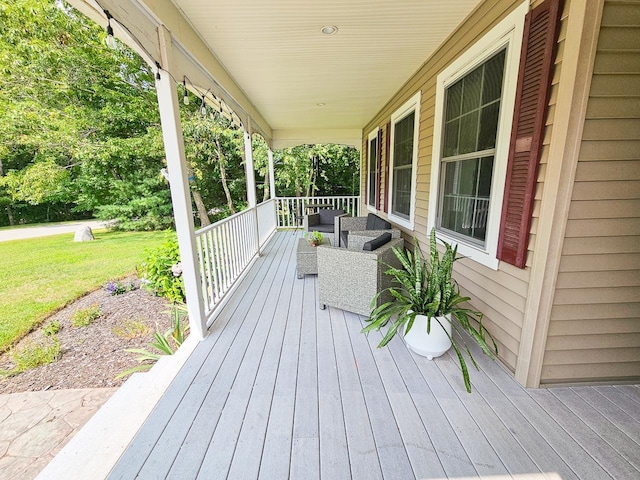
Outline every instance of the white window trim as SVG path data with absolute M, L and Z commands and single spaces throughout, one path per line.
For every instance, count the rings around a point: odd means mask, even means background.
M 367 168 L 366 197 L 365 195 L 367 210 L 373 213 L 379 213 L 375 206 L 380 195 L 380 186 L 381 185 L 377 184 L 378 172 L 376 172 L 376 183 L 375 187 L 376 199 L 374 199 L 374 205 L 369 205 L 369 193 L 370 165 L 370 153 L 371 141 L 374 139 L 378 140 L 379 127 L 377 127 L 371 132 L 370 132 L 367 138 L 367 150 L 366 148 L 367 155 L 366 162 Z M 378 156 L 380 155 L 380 145 L 377 145 L 376 160 L 376 167 L 380 164 Z
M 505 184 L 508 154 L 512 126 L 521 49 L 524 27 L 524 19 L 529 10 L 529 2 L 525 1 L 488 33 L 437 76 L 435 117 L 430 186 L 427 233 L 435 226 L 438 209 L 438 197 L 440 186 L 440 171 L 442 151 L 442 130 L 444 118 L 444 99 L 445 89 L 488 59 L 502 48 L 507 47 L 502 98 L 498 124 L 490 200 L 490 209 L 488 217 L 486 239 L 484 248 L 465 242 L 438 229 L 438 236 L 453 245 L 457 245 L 460 254 L 495 270 L 498 270 L 497 248 Z
M 419 91 L 391 115 L 389 169 L 389 176 L 388 215 L 388 219 L 401 226 L 413 230 L 415 217 L 417 178 L 418 154 L 419 126 L 420 126 L 420 109 L 421 91 Z M 394 150 L 395 130 L 395 124 L 413 112 L 415 112 L 414 123 L 413 155 L 412 164 L 411 195 L 410 211 L 408 220 L 397 216 L 392 213 L 393 197 Z

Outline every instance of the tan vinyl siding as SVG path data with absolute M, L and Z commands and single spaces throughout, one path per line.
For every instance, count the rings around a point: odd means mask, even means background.
M 612 0 L 605 3 L 583 135 L 557 281 L 542 372 L 542 383 L 554 383 L 631 381 L 640 379 L 640 2 Z
M 399 91 L 365 128 L 363 132 L 369 132 L 377 126 L 384 128 L 394 111 L 420 90 L 421 95 L 415 218 L 413 231 L 404 230 L 406 239 L 410 244 L 415 234 L 423 246 L 428 244 L 427 223 L 435 110 L 436 80 L 439 73 L 474 44 L 522 2 L 513 0 L 494 0 L 482 2 L 448 39 L 402 87 Z M 495 336 L 499 345 L 500 357 L 510 370 L 515 370 L 523 321 L 530 269 L 521 269 L 502 263 L 496 271 L 469 260 L 461 260 L 456 268 L 456 276 L 462 291 L 473 299 L 472 305 L 484 314 L 487 328 Z M 383 165 L 388 162 L 383 150 Z

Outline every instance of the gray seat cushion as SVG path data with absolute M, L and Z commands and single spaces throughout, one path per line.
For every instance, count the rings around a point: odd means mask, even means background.
M 387 230 L 392 228 L 391 224 L 385 220 L 376 215 L 370 212 L 367 217 L 367 221 L 365 229 L 368 230 Z
M 392 234 L 387 232 L 367 242 L 363 246 L 363 251 L 373 251 L 379 248 L 392 240 Z
M 334 231 L 334 225 L 333 223 L 327 224 L 320 223 L 309 228 L 310 231 L 317 231 L 325 233 L 333 233 Z

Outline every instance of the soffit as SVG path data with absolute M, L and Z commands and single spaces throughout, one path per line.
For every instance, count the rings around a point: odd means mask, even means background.
M 397 0 L 328 0 L 324 1 L 286 0 L 249 0 L 237 1 L 173 0 L 175 5 L 274 130 L 331 129 L 335 130 L 360 129 L 374 116 L 480 1 L 476 0 Z M 326 25 L 336 25 L 339 30 L 335 35 L 322 35 L 319 30 Z

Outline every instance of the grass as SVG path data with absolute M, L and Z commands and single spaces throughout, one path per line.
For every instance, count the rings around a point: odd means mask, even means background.
M 0 329 L 0 351 L 4 351 L 13 343 L 43 321 L 48 315 L 88 292 L 99 288 L 111 280 L 122 277 L 134 271 L 137 264 L 142 261 L 145 249 L 157 247 L 165 237 L 165 232 L 110 232 L 98 230 L 93 232 L 97 240 L 90 242 L 73 242 L 73 233 L 31 239 L 0 242 Z

